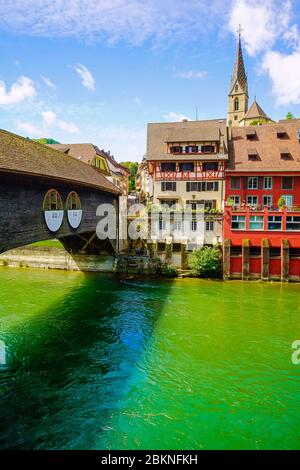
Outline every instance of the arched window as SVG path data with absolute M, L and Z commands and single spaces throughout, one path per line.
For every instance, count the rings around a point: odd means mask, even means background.
M 47 193 L 44 199 L 43 204 L 43 210 L 46 211 L 52 211 L 63 210 L 63 205 L 61 197 L 59 193 L 54 189 L 50 189 Z
M 81 202 L 79 197 L 77 193 L 73 191 L 74 192 L 70 192 L 67 198 L 67 201 L 66 206 L 67 210 L 80 210 L 81 208 Z
M 77 229 L 79 226 L 81 222 L 82 218 L 82 212 L 81 203 L 80 199 L 78 195 L 75 191 L 73 191 L 68 194 L 66 205 L 67 213 L 68 220 L 70 225 L 73 229 Z
M 238 98 L 235 98 L 234 103 L 234 111 L 238 111 L 239 109 L 239 102 Z

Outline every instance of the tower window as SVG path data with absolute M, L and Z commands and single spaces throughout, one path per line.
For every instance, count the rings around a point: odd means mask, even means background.
M 239 101 L 237 97 L 234 101 L 234 111 L 238 111 L 239 109 Z

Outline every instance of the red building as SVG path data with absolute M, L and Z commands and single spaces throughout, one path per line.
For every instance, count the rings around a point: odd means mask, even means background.
M 232 128 L 232 137 L 230 143 L 230 160 L 226 173 L 224 223 L 223 229 L 224 249 L 224 278 L 254 278 L 292 280 L 300 280 L 300 120 L 285 121 L 258 126 Z

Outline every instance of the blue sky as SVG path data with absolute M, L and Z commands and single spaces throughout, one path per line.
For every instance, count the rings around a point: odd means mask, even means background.
M 146 127 L 148 122 L 164 122 L 185 118 L 194 119 L 197 106 L 199 119 L 226 118 L 230 78 L 236 54 L 236 29 L 242 23 L 244 56 L 249 81 L 250 103 L 256 94 L 258 101 L 268 115 L 274 119 L 283 118 L 289 110 L 300 117 L 300 34 L 299 30 L 300 6 L 298 0 L 210 0 L 190 0 L 186 2 L 175 0 L 0 0 L 0 39 L 1 55 L 0 78 L 0 127 L 30 137 L 51 137 L 63 143 L 92 142 L 112 152 L 119 161 L 140 160 L 146 149 Z

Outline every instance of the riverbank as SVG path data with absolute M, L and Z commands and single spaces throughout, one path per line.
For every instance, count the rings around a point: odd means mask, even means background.
M 51 269 L 67 271 L 97 272 L 102 273 L 117 273 L 140 274 L 152 275 L 158 272 L 161 264 L 159 259 L 153 260 L 146 256 L 114 255 L 115 254 L 92 255 L 70 254 L 61 246 L 55 242 L 52 244 L 34 244 L 8 251 L 0 255 L 0 266 L 5 266 L 17 268 Z

